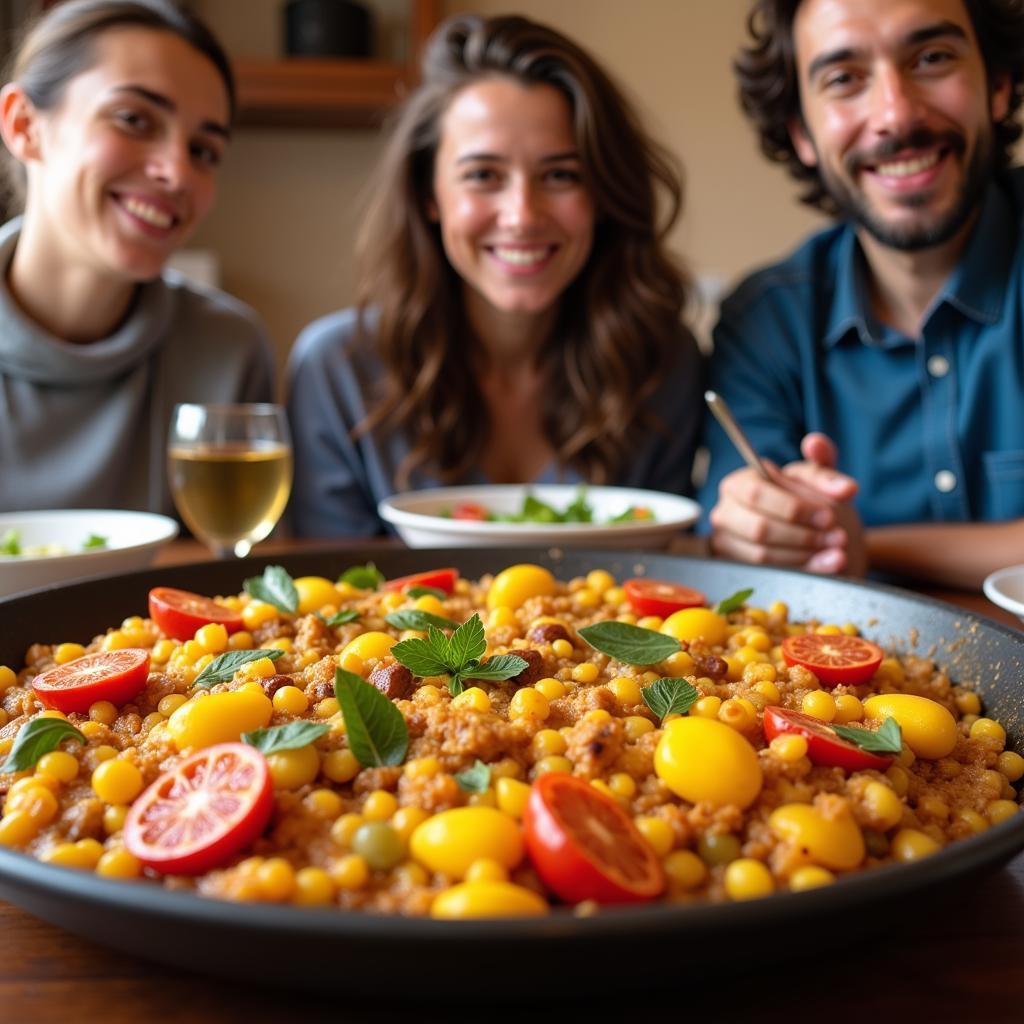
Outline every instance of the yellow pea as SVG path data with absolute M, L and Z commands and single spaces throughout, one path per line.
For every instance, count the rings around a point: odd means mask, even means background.
M 265 727 L 269 724 L 273 713 L 273 703 L 262 691 L 247 689 L 224 692 L 190 699 L 172 713 L 165 726 L 179 751 L 188 747 L 201 748 L 224 742 L 239 740 L 242 733 Z
M 506 881 L 494 880 L 475 880 L 462 883 L 443 891 L 435 898 L 431 907 L 431 917 L 443 919 L 463 919 L 487 917 L 532 916 L 547 914 L 549 908 L 544 899 L 532 890 Z
M 304 576 L 293 580 L 299 597 L 298 614 L 303 615 L 310 614 L 317 611 L 325 605 L 338 603 L 339 595 L 333 582 L 328 579 L 317 576 Z
M 863 702 L 865 716 L 873 721 L 893 717 L 902 730 L 904 741 L 917 756 L 929 759 L 938 759 L 949 755 L 956 745 L 958 734 L 956 723 L 951 713 L 942 705 L 925 697 L 908 694 L 876 694 Z
M 557 589 L 556 580 L 550 571 L 538 565 L 525 563 L 511 566 L 497 574 L 492 583 L 487 598 L 488 609 L 500 607 L 519 608 L 531 597 L 553 595 Z
M 815 807 L 805 804 L 786 804 L 776 809 L 769 818 L 769 827 L 777 837 L 802 849 L 810 860 L 824 867 L 836 870 L 849 870 L 859 865 L 865 856 L 863 834 L 848 810 L 828 819 Z
M 736 730 L 716 719 L 689 716 L 676 719 L 669 723 L 655 750 L 655 772 L 675 794 L 693 803 L 707 801 L 719 806 L 733 804 L 741 808 L 749 806 L 757 797 L 762 787 L 763 773 L 756 753 L 750 743 Z

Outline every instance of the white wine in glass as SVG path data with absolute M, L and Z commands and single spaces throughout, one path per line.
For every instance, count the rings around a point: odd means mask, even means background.
M 221 557 L 246 557 L 254 544 L 268 536 L 285 510 L 292 483 L 292 450 L 286 416 L 281 406 L 266 404 L 209 405 L 181 404 L 174 408 L 168 443 L 168 469 L 171 493 L 179 513 L 190 530 Z

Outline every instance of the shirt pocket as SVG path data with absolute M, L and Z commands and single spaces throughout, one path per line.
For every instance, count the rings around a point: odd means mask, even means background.
M 997 451 L 982 453 L 986 489 L 985 500 L 985 519 L 997 521 L 1024 517 L 1024 450 L 1016 451 Z

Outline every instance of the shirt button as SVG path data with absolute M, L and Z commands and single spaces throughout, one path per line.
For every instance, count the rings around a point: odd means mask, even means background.
M 948 373 L 950 368 L 949 362 L 943 355 L 933 355 L 927 359 L 927 369 L 930 375 L 935 378 L 942 378 Z
M 934 484 L 937 490 L 943 493 L 948 493 L 954 490 L 957 485 L 957 479 L 954 473 L 948 470 L 941 470 L 934 475 Z

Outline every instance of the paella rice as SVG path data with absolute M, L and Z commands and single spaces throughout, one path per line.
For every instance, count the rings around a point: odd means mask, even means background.
M 725 902 L 817 887 L 883 864 L 917 860 L 1016 815 L 1024 758 L 1007 749 L 1003 726 L 984 715 L 980 700 L 925 656 L 885 653 L 848 622 L 797 621 L 770 595 L 704 595 L 676 584 L 614 578 L 603 569 L 563 582 L 539 565 L 516 565 L 472 581 L 449 569 L 386 582 L 369 565 L 332 579 L 290 576 L 275 566 L 236 595 L 212 598 L 156 587 L 149 608 L 90 640 L 31 645 L 23 667 L 0 666 L 1 844 L 46 862 L 219 898 L 452 918 L 546 913 L 561 905 L 588 914 L 611 902 Z

